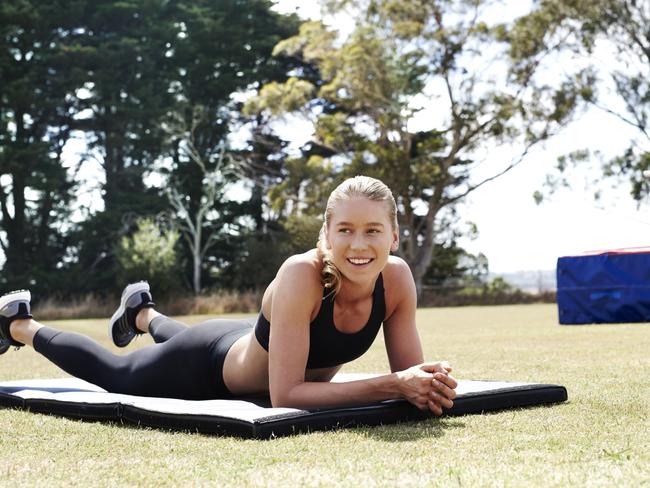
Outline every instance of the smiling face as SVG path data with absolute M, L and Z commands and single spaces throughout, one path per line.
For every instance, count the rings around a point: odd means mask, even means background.
M 340 200 L 335 203 L 326 231 L 326 241 L 336 266 L 346 278 L 353 281 L 365 275 L 377 275 L 386 265 L 390 251 L 396 251 L 398 246 L 398 230 L 392 226 L 387 203 L 382 201 L 374 201 L 364 197 L 355 197 Z

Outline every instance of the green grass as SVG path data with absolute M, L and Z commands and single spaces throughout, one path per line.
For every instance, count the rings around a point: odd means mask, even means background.
M 84 422 L 14 410 L 0 410 L 0 486 L 68 485 L 105 486 L 213 485 L 218 486 L 556 486 L 650 486 L 650 329 L 644 324 L 559 327 L 554 305 L 520 305 L 516 306 L 419 309 L 418 320 L 426 358 L 451 360 L 458 378 L 516 380 L 565 384 L 570 401 L 561 405 L 379 427 L 308 434 L 265 441 L 244 440 L 139 428 L 116 424 Z M 0 357 L 0 380 L 64 376 L 60 371 L 26 347 L 18 352 L 11 351 Z M 388 370 L 382 342 L 379 338 L 369 353 L 345 368 L 345 372 L 375 372 Z M 53 326 L 87 333 L 106 344 L 105 320 L 52 322 Z M 196 322 L 202 317 L 193 317 L 187 321 Z M 139 347 L 149 340 L 139 339 Z

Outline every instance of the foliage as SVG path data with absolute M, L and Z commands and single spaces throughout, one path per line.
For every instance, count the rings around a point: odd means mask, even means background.
M 137 230 L 130 236 L 125 236 L 120 240 L 115 252 L 120 274 L 123 282 L 132 282 L 146 279 L 156 291 L 156 295 L 164 297 L 179 289 L 179 271 L 177 251 L 177 244 L 180 236 L 176 229 L 165 229 L 152 218 L 137 220 Z
M 630 186 L 630 195 L 639 202 L 650 195 L 650 129 L 648 125 L 650 114 L 650 38 L 647 27 L 650 23 L 650 11 L 646 2 L 631 0 L 573 0 L 569 1 L 543 0 L 536 2 L 536 9 L 518 21 L 511 38 L 511 56 L 522 71 L 539 64 L 548 53 L 559 53 L 585 64 L 585 59 L 591 74 L 588 79 L 576 79 L 575 87 L 586 104 L 609 113 L 637 131 L 638 137 L 632 140 L 623 154 L 604 161 L 597 151 L 591 151 L 582 158 L 569 160 L 574 164 L 568 166 L 559 161 L 556 173 L 561 176 L 551 176 L 551 183 L 568 182 L 564 175 L 572 166 L 594 160 L 602 162 L 601 176 L 627 182 Z M 557 184 L 549 184 L 550 191 L 557 188 Z M 573 69 L 567 62 L 566 69 Z M 612 101 L 612 92 L 616 98 Z
M 487 259 L 483 254 L 473 255 L 458 246 L 456 242 L 453 241 L 447 245 L 436 244 L 433 251 L 431 263 L 423 279 L 424 284 L 430 286 L 453 286 L 478 285 L 482 283 L 486 277 L 488 272 L 488 263 Z
M 71 134 L 71 93 L 77 71 L 69 62 L 67 44 L 64 32 L 77 11 L 63 12 L 58 2 L 21 2 L 0 2 L 0 173 L 0 247 L 6 259 L 0 278 L 0 289 L 30 286 L 45 293 L 59 289 L 64 283 L 57 271 L 66 256 L 66 222 L 71 212 L 70 204 L 75 185 L 63 166 L 62 151 Z
M 75 293 L 107 293 L 118 288 L 114 247 L 133 225 L 133 216 L 157 215 L 169 206 L 163 191 L 147 180 L 162 160 L 178 191 L 186 198 L 191 216 L 199 210 L 202 173 L 182 152 L 182 136 L 170 139 L 165 122 L 177 117 L 190 123 L 195 113 L 202 110 L 201 125 L 194 128 L 194 146 L 210 169 L 235 123 L 239 123 L 238 103 L 232 94 L 264 82 L 285 77 L 285 64 L 269 56 L 275 43 L 296 31 L 296 17 L 274 13 L 268 0 L 210 2 L 206 0 L 165 1 L 59 0 L 51 2 L 21 1 L 0 3 L 0 142 L 0 243 L 5 259 L 0 288 L 31 286 L 41 294 L 63 289 Z M 259 207 L 234 204 L 221 194 L 209 213 L 210 224 L 219 230 L 246 220 L 248 213 L 259 217 Z M 84 142 L 79 161 L 62 158 L 63 149 L 71 138 Z M 102 171 L 99 181 L 74 185 L 72 181 L 96 167 Z M 91 191 L 98 197 L 81 206 L 76 194 Z M 230 249 L 215 251 L 205 259 L 216 264 Z M 185 263 L 191 262 L 189 249 L 182 248 Z M 228 184 L 240 178 L 231 175 Z M 223 245 L 237 248 L 234 241 Z
M 357 21 L 352 32 L 345 39 L 321 22 L 305 22 L 297 35 L 279 43 L 273 52 L 278 56 L 297 59 L 316 68 L 317 79 L 311 71 L 295 69 L 286 83 L 265 85 L 244 109 L 267 118 L 281 117 L 289 113 L 300 114 L 313 123 L 314 135 L 297 160 L 291 159 L 284 169 L 287 182 L 274 193 L 274 208 L 284 214 L 309 213 L 323 197 L 323 185 L 333 185 L 345 177 L 362 173 L 381 178 L 391 187 L 398 200 L 401 235 L 400 253 L 411 266 L 419 290 L 432 258 L 435 245 L 449 243 L 442 238 L 446 224 L 453 221 L 453 206 L 475 189 L 510 170 L 522 161 L 530 147 L 556 133 L 571 117 L 578 95 L 573 84 L 561 81 L 556 88 L 535 80 L 533 68 L 524 76 L 503 64 L 509 26 L 487 24 L 483 14 L 491 2 L 475 1 L 392 2 L 379 0 L 363 2 L 326 2 L 330 14 L 337 14 L 347 7 Z M 492 170 L 477 175 L 476 168 L 490 148 L 505 144 L 520 148 L 520 154 L 504 166 L 492 161 Z M 434 105 L 439 109 L 423 121 L 426 109 Z

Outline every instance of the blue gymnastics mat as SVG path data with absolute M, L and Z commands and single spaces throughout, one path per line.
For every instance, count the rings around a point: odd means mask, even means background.
M 392 400 L 369 404 L 344 407 L 310 409 L 272 408 L 267 398 L 192 401 L 176 399 L 144 397 L 109 393 L 99 387 L 75 378 L 6 381 L 0 383 L 0 406 L 93 421 L 111 421 L 156 428 L 252 438 L 268 438 L 305 432 L 362 426 L 382 425 L 405 421 L 425 420 L 434 416 L 430 413 L 423 412 L 404 400 Z M 445 411 L 444 415 L 463 415 L 562 402 L 567 400 L 567 390 L 561 385 L 489 381 L 460 380 L 453 408 Z M 335 381 L 355 380 L 373 375 L 338 374 Z
M 560 324 L 619 323 L 650 322 L 650 248 L 632 248 L 604 251 L 596 251 L 576 256 L 567 256 L 559 258 L 557 264 L 557 299 L 559 319 Z

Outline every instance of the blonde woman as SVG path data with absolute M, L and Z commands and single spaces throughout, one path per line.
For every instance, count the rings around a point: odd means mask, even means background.
M 397 250 L 399 241 L 396 203 L 388 187 L 380 181 L 369 177 L 358 176 L 345 181 L 330 194 L 316 249 L 286 259 L 265 291 L 258 320 L 234 319 L 213 319 L 191 327 L 164 316 L 155 310 L 149 286 L 145 281 L 125 287 L 119 307 L 109 322 L 109 334 L 116 346 L 125 348 L 137 334 L 149 333 L 156 343 L 125 355 L 115 355 L 86 336 L 52 329 L 34 320 L 30 313 L 30 292 L 24 290 L 0 296 L 0 354 L 12 346 L 30 346 L 68 373 L 116 393 L 189 399 L 229 398 L 240 395 L 269 393 L 273 406 L 302 408 L 335 406 L 404 398 L 419 408 L 440 415 L 443 408 L 452 408 L 457 384 L 446 362 L 423 362 L 423 354 L 415 323 L 416 293 L 412 275 L 406 262 L 390 253 Z M 382 325 L 391 373 L 371 378 L 341 383 L 330 381 L 343 364 L 358 358 L 370 347 Z

